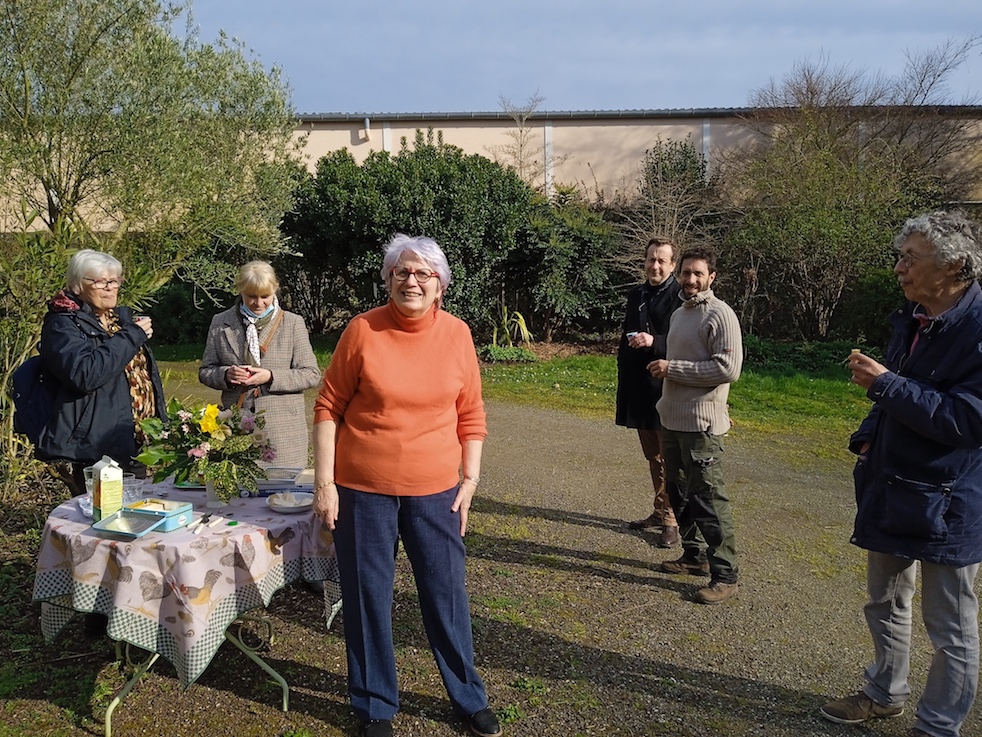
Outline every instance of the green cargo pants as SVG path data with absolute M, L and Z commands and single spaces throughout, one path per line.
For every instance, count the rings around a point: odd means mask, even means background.
M 722 472 L 723 436 L 700 432 L 680 432 L 665 429 L 664 434 L 663 455 L 666 468 L 666 482 L 675 514 L 678 520 L 684 556 L 694 560 L 708 559 L 712 580 L 735 584 L 738 577 L 738 561 L 731 505 L 726 493 Z M 698 533 L 705 539 L 706 551 L 702 551 Z

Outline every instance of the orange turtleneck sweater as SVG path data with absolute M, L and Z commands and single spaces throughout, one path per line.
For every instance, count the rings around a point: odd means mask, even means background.
M 446 491 L 458 483 L 463 441 L 482 440 L 487 435 L 479 366 L 470 330 L 464 322 L 439 308 L 420 318 L 406 318 L 391 302 L 355 317 L 343 332 L 326 372 L 314 409 L 314 423 L 334 419 L 338 424 L 334 478 L 339 485 L 368 492 L 405 496 L 420 496 Z

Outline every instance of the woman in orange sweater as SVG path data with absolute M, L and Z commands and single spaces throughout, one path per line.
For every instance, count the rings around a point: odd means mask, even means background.
M 399 702 L 392 634 L 392 609 L 395 567 L 393 553 L 400 538 L 413 568 L 426 633 L 454 710 L 465 720 L 471 732 L 482 737 L 501 735 L 500 725 L 488 703 L 484 685 L 474 666 L 469 606 L 465 585 L 465 533 L 470 505 L 479 480 L 482 448 L 486 430 L 479 366 L 469 328 L 464 322 L 440 309 L 442 296 L 451 279 L 446 256 L 432 239 L 398 234 L 387 244 L 381 274 L 389 294 L 389 303 L 353 318 L 339 340 L 314 408 L 315 513 L 334 531 L 344 606 L 350 702 L 363 724 L 364 737 L 390 737 Z

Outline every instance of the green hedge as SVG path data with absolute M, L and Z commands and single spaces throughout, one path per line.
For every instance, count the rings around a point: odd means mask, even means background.
M 854 343 L 843 341 L 790 343 L 767 340 L 748 334 L 744 339 L 745 360 L 744 367 L 748 370 L 786 375 L 798 373 L 833 378 L 842 376 L 843 367 L 852 349 L 859 348 L 866 354 L 878 359 L 883 355 L 881 349 L 862 343 Z

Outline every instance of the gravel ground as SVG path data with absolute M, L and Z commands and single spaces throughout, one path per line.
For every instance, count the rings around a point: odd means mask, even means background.
M 561 413 L 492 403 L 481 488 L 468 533 L 469 579 L 478 665 L 507 735 L 573 737 L 584 735 L 777 736 L 904 735 L 913 724 L 912 708 L 902 717 L 852 729 L 819 719 L 816 709 L 828 699 L 857 691 L 872 650 L 862 617 L 864 554 L 848 544 L 853 508 L 848 462 L 819 458 L 805 442 L 793 437 L 761 439 L 730 433 L 724 470 L 734 507 L 741 558 L 740 595 L 715 608 L 694 604 L 689 596 L 706 579 L 657 573 L 656 564 L 679 553 L 653 548 L 655 534 L 630 531 L 624 521 L 646 515 L 651 507 L 646 465 L 633 431 Z M 278 692 L 257 668 L 226 645 L 200 681 L 182 694 L 167 663 L 156 666 L 116 712 L 113 735 L 271 735 L 297 737 L 352 735 L 359 733 L 345 698 L 343 617 L 325 634 L 318 599 L 298 587 L 278 593 L 271 610 L 278 638 L 265 656 L 292 685 L 290 713 L 278 711 Z M 440 737 L 465 734 L 461 722 L 453 717 L 426 646 L 407 562 L 400 554 L 394 618 L 403 702 L 395 734 Z M 81 665 L 93 672 L 92 715 L 76 719 L 59 711 L 53 697 L 5 700 L 0 735 L 100 733 L 105 684 L 117 688 L 123 683 L 107 651 L 95 643 Z M 911 680 L 914 700 L 922 689 L 931 652 L 923 631 L 917 628 Z M 39 656 L 50 661 L 87 648 L 69 633 Z M 982 721 L 976 709 L 962 733 L 967 737 L 982 736 Z

